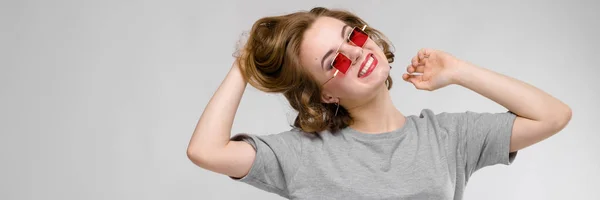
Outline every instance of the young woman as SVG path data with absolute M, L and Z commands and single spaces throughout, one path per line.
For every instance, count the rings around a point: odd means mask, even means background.
M 389 93 L 393 81 L 389 74 L 394 56 L 384 35 L 350 12 L 317 7 L 309 11 L 262 18 L 253 25 L 248 40 L 230 71 L 204 110 L 190 141 L 187 154 L 196 165 L 290 199 L 461 199 L 468 179 L 477 170 L 490 165 L 511 163 L 519 150 L 546 139 L 564 128 L 571 118 L 571 110 L 567 105 L 531 85 L 480 67 L 439 50 L 425 49 L 418 51 L 402 76 L 403 80 L 412 84 L 418 89 L 431 91 L 455 84 L 468 88 L 504 106 L 509 111 L 498 113 L 479 113 L 468 111 L 460 113 L 436 113 L 424 108 L 419 115 L 405 115 L 394 106 Z M 232 121 L 247 83 L 263 91 L 282 93 L 294 109 L 299 113 L 291 130 L 269 135 L 238 134 L 231 138 Z

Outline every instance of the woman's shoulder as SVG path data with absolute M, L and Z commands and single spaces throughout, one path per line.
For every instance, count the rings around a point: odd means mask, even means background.
M 419 113 L 414 115 L 408 115 L 407 118 L 413 119 L 417 121 L 434 121 L 443 120 L 450 117 L 455 117 L 461 113 L 444 111 L 440 112 L 436 112 L 432 109 L 428 108 L 422 108 Z
M 472 110 L 454 111 L 440 111 L 436 112 L 429 108 L 425 108 L 421 110 L 419 115 L 414 117 L 416 121 L 420 121 L 424 123 L 431 123 L 437 125 L 444 126 L 448 126 L 465 125 L 465 123 L 472 123 L 480 121 L 488 121 L 492 122 L 496 120 L 499 120 L 507 118 L 514 118 L 515 114 L 509 111 L 500 111 L 496 112 L 488 111 L 476 111 Z
M 296 145 L 300 144 L 304 141 L 307 141 L 320 136 L 314 133 L 308 133 L 303 131 L 299 128 L 292 127 L 292 128 L 288 130 L 275 133 L 262 134 L 248 133 L 239 133 L 233 136 L 231 140 L 241 141 L 245 141 L 253 143 L 257 142 L 279 144 L 289 145 L 293 144 Z
M 466 110 L 462 111 L 434 111 L 433 109 L 429 108 L 422 108 L 418 116 L 420 118 L 427 118 L 444 117 L 448 117 L 462 115 L 473 111 Z

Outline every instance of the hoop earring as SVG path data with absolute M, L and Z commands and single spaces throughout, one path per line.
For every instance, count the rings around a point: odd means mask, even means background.
M 339 103 L 337 101 L 336 104 L 337 105 L 336 110 L 334 116 L 337 116 L 338 111 L 339 107 Z

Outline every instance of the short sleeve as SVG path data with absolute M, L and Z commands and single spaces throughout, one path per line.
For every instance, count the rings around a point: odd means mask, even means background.
M 231 179 L 243 182 L 265 191 L 277 194 L 283 197 L 289 198 L 289 194 L 287 187 L 300 165 L 300 161 L 302 156 L 302 142 L 301 138 L 303 133 L 296 131 L 288 131 L 277 134 L 265 135 L 259 135 L 240 133 L 231 138 L 232 141 L 243 141 L 248 143 L 255 149 L 256 153 L 255 159 L 250 170 L 246 176 L 239 178 L 229 176 Z
M 499 164 L 510 165 L 516 157 L 517 152 L 510 152 L 510 140 L 512 133 L 512 129 L 516 116 L 513 112 L 491 113 L 480 113 L 468 111 L 461 113 L 443 113 L 436 116 L 442 125 L 443 124 L 448 131 L 451 142 L 455 142 L 457 161 L 465 170 L 466 175 L 469 176 L 476 171 L 484 167 Z

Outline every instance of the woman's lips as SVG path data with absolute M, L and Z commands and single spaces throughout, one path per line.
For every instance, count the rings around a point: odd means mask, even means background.
M 368 76 L 374 69 L 377 65 L 378 61 L 376 57 L 371 53 L 367 55 L 358 71 L 357 77 L 362 78 Z
M 374 54 L 371 53 L 367 54 L 365 58 L 361 64 L 360 69 L 359 67 L 359 72 L 362 71 L 370 57 L 372 57 L 372 55 Z

